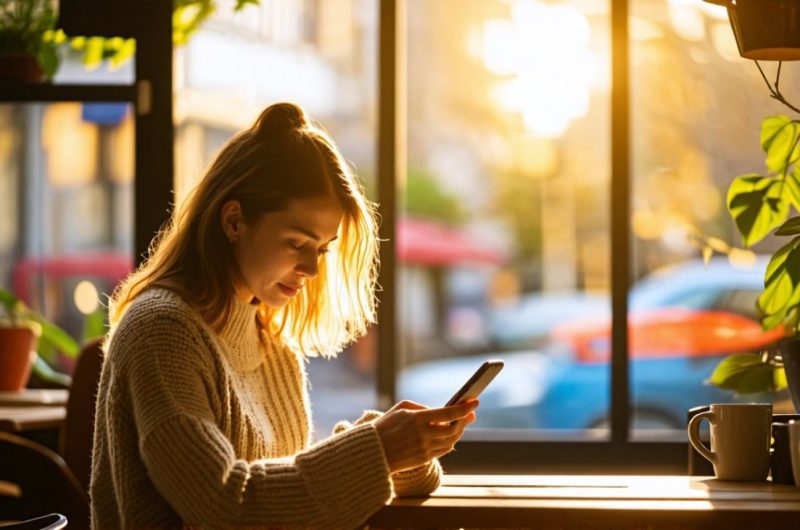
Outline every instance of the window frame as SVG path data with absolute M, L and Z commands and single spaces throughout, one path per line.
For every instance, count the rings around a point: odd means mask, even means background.
M 611 123 L 611 198 L 609 203 L 611 224 L 611 302 L 612 306 L 611 363 L 610 438 L 603 441 L 480 441 L 467 439 L 460 442 L 457 451 L 444 457 L 441 461 L 447 472 L 472 473 L 500 472 L 515 473 L 547 472 L 562 473 L 685 473 L 688 467 L 688 442 L 652 442 L 631 440 L 629 353 L 627 321 L 631 255 L 629 226 L 631 178 L 629 46 L 629 0 L 609 0 L 611 19 L 612 58 Z M 381 239 L 394 242 L 396 215 L 396 184 L 405 167 L 405 94 L 403 90 L 406 78 L 405 27 L 406 0 L 379 0 L 378 163 L 379 210 L 382 218 Z M 378 355 L 376 381 L 380 407 L 385 409 L 396 401 L 397 348 L 396 303 L 397 271 L 395 245 L 383 243 L 381 257 L 379 322 L 392 322 L 391 326 L 379 326 Z

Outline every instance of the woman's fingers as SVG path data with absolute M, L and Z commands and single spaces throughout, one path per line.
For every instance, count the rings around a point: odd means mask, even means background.
M 471 418 L 474 417 L 474 411 L 461 419 L 450 423 L 434 423 L 429 425 L 429 428 L 434 432 L 434 436 L 438 439 L 447 438 L 462 433 L 468 424 L 472 422 Z
M 395 405 L 392 409 L 417 410 L 424 410 L 428 408 L 428 407 L 410 400 L 403 400 Z
M 446 454 L 452 451 L 462 435 L 459 435 L 444 439 L 440 439 L 435 441 L 432 447 L 433 458 L 437 458 Z
M 474 411 L 478 404 L 477 399 L 460 405 L 434 409 L 429 409 L 419 404 L 408 401 L 399 403 L 375 422 L 375 426 L 381 439 L 387 461 L 392 471 L 405 469 L 426 463 L 431 459 L 450 452 L 462 435 L 466 426 L 475 419 Z
M 419 411 L 416 413 L 419 420 L 428 423 L 450 423 L 461 419 L 468 415 L 478 407 L 479 402 L 476 400 L 471 401 L 452 406 L 439 408 L 433 408 Z

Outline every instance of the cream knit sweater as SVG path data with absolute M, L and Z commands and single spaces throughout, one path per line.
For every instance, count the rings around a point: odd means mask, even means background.
M 394 495 L 425 495 L 438 487 L 441 471 L 438 461 L 400 473 L 390 474 L 379 436 L 371 421 L 381 414 L 370 410 L 352 425 L 342 421 L 332 437 L 314 445 L 310 445 L 311 422 L 303 358 L 256 327 L 256 307 L 237 301 L 230 321 L 219 335 L 210 330 L 193 309 L 170 291 L 155 288 L 144 292 L 133 302 L 111 336 L 99 386 L 90 495 L 93 529 L 112 529 L 285 527 L 348 528 L 360 525 Z

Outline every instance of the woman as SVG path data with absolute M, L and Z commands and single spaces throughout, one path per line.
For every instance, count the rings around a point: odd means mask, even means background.
M 449 452 L 473 419 L 477 402 L 435 410 L 404 401 L 384 414 L 370 411 L 352 425 L 342 421 L 332 437 L 311 446 L 311 423 L 304 363 L 306 354 L 331 355 L 362 334 L 374 319 L 377 260 L 376 216 L 360 185 L 328 135 L 306 118 L 301 108 L 284 102 L 267 108 L 251 128 L 235 136 L 221 151 L 209 170 L 150 250 L 149 260 L 114 293 L 110 309 L 111 330 L 99 389 L 91 482 L 92 524 L 95 529 L 200 527 L 222 528 L 254 526 L 340 528 L 357 526 L 395 495 L 427 494 L 438 486 L 441 473 L 436 457 Z

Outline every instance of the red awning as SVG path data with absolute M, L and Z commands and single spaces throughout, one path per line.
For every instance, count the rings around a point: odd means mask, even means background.
M 16 295 L 27 303 L 32 303 L 31 296 L 31 285 L 35 277 L 40 274 L 50 281 L 70 276 L 96 277 L 106 279 L 115 284 L 125 278 L 133 269 L 133 260 L 132 256 L 120 253 L 108 252 L 88 252 L 83 254 L 51 256 L 42 258 L 36 257 L 27 257 L 18 262 L 13 268 L 13 291 Z
M 401 218 L 397 225 L 397 243 L 398 259 L 400 263 L 434 266 L 450 266 L 470 264 L 499 264 L 505 261 L 505 257 L 503 253 L 459 229 L 449 227 L 437 221 L 407 218 Z

